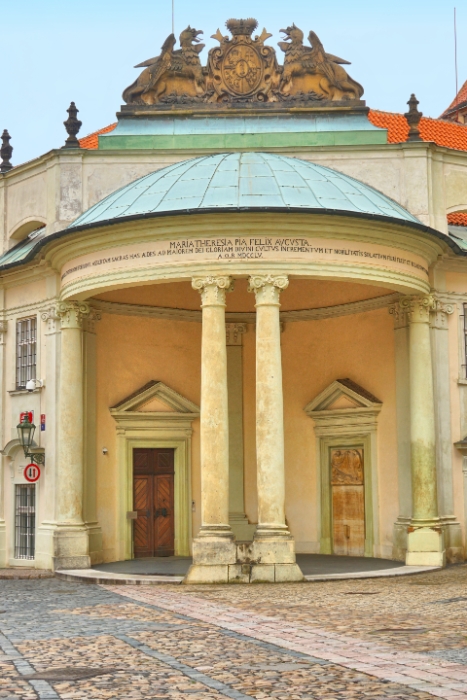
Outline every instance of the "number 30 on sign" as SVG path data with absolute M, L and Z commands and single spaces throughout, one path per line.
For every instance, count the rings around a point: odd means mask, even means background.
M 33 483 L 37 482 L 39 479 L 41 474 L 40 467 L 34 463 L 29 463 L 24 469 L 24 477 L 28 482 Z

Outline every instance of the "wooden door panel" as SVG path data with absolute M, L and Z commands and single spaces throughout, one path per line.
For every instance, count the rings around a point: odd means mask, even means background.
M 134 510 L 137 511 L 137 518 L 134 522 L 134 553 L 135 557 L 143 557 L 152 556 L 154 546 L 153 529 L 153 518 L 152 514 L 153 510 L 152 493 L 152 477 L 149 475 L 135 475 L 134 480 Z
M 332 504 L 333 540 L 333 553 L 338 555 L 357 556 L 363 556 L 365 543 L 365 517 L 364 494 L 363 449 L 359 448 L 331 449 L 331 482 Z
M 156 556 L 173 556 L 174 552 L 174 510 L 173 505 L 174 501 L 173 484 L 174 479 L 172 474 L 156 475 L 154 483 L 155 523 L 155 546 Z

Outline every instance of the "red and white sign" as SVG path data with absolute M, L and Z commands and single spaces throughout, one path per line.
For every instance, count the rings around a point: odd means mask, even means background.
M 22 421 L 24 416 L 28 415 L 28 421 L 31 423 L 33 423 L 34 417 L 34 411 L 31 411 L 27 412 L 21 412 L 20 415 L 20 424 Z
M 34 463 L 29 463 L 24 469 L 24 478 L 30 483 L 34 483 L 38 481 L 41 475 L 41 471 L 39 466 Z

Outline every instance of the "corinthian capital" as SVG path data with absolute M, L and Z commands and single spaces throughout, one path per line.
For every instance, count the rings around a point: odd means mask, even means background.
M 81 328 L 84 320 L 87 318 L 91 311 L 89 304 L 85 302 L 74 301 L 59 302 L 57 305 L 56 310 L 57 316 L 61 319 L 61 329 L 72 328 Z
M 225 293 L 228 292 L 233 291 L 234 283 L 231 277 L 227 275 L 223 275 L 221 276 L 214 276 L 198 277 L 192 278 L 192 287 L 200 292 L 202 300 L 202 306 L 211 306 L 220 305 L 225 306 Z
M 254 275 L 250 276 L 248 290 L 250 292 L 254 292 L 256 297 L 256 304 L 279 304 L 280 293 L 288 287 L 289 281 L 287 275 Z
M 430 323 L 430 313 L 436 310 L 436 300 L 432 294 L 426 295 L 401 297 L 400 302 L 400 308 L 405 312 L 410 323 Z
M 443 301 L 435 297 L 435 307 L 433 315 L 432 313 L 431 324 L 433 328 L 436 328 L 446 330 L 448 326 L 447 325 L 448 316 L 453 314 L 455 306 L 451 303 Z

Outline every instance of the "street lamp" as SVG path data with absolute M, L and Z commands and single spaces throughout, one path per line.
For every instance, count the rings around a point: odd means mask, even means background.
M 31 459 L 31 461 L 37 464 L 45 464 L 45 455 L 41 452 L 31 452 L 30 450 L 32 446 L 34 434 L 36 427 L 34 424 L 29 421 L 29 413 L 24 411 L 20 422 L 17 426 L 17 429 L 19 441 L 23 449 L 25 456 Z

